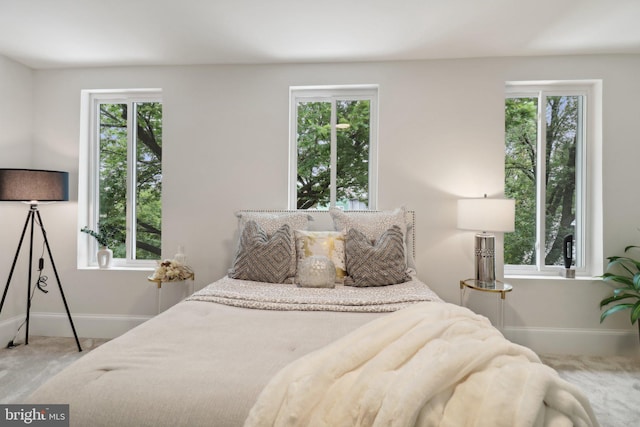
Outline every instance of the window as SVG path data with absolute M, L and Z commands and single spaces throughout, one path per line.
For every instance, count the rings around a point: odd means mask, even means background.
M 161 92 L 157 90 L 142 90 L 138 91 L 83 91 L 83 112 L 86 118 L 83 143 L 79 198 L 80 214 L 88 228 L 109 236 L 115 266 L 142 266 L 155 263 L 161 257 L 161 211 L 162 171 L 162 109 Z M 96 239 L 81 238 L 80 253 L 83 266 L 95 265 Z
M 341 86 L 337 87 L 293 87 L 290 91 L 291 122 L 290 189 L 290 209 L 327 209 L 333 205 L 347 209 L 376 209 L 377 131 L 377 86 Z
M 572 254 L 574 266 L 578 272 L 586 272 L 588 265 L 588 232 L 590 211 L 588 203 L 587 156 L 590 134 L 589 114 L 591 86 L 586 85 L 556 84 L 540 85 L 530 84 L 508 84 L 505 102 L 505 197 L 516 199 L 516 217 L 515 232 L 505 234 L 504 241 L 505 274 L 545 273 L 557 274 L 558 268 L 564 265 L 564 241 L 567 236 L 573 236 Z

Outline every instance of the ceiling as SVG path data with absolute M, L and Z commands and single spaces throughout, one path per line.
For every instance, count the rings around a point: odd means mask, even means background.
M 416 59 L 626 53 L 640 54 L 640 1 L 636 0 L 54 0 L 0 0 L 0 54 L 35 69 L 102 66 L 319 62 L 411 60 Z

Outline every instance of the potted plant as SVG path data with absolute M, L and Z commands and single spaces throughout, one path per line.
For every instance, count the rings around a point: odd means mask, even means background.
M 102 231 L 98 228 L 99 231 L 95 231 L 85 226 L 80 231 L 88 234 L 96 239 L 99 245 L 99 249 L 97 252 L 97 260 L 99 268 L 109 268 L 112 260 L 113 254 L 112 250 L 108 248 L 111 238 L 108 233 Z
M 607 307 L 601 314 L 600 322 L 604 321 L 605 318 L 614 313 L 625 310 L 630 310 L 630 320 L 632 325 L 638 322 L 639 332 L 640 337 L 640 322 L 637 321 L 640 316 L 640 261 L 628 256 L 613 256 L 607 258 L 609 261 L 606 271 L 602 277 L 605 282 L 613 282 L 615 286 L 611 295 L 603 299 L 600 303 L 600 309 Z M 625 254 L 632 250 L 640 247 L 631 245 L 624 249 Z

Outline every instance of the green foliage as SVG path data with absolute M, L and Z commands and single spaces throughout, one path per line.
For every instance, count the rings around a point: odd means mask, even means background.
M 324 102 L 305 102 L 298 105 L 297 174 L 297 186 L 298 192 L 297 209 L 307 209 L 329 204 L 330 198 L 329 188 L 330 178 L 330 103 Z
M 538 138 L 537 122 L 538 100 L 535 96 L 525 98 L 508 98 L 505 102 L 505 195 L 516 200 L 515 232 L 505 234 L 505 263 L 516 265 L 536 265 L 536 221 L 537 167 L 539 155 L 537 142 Z M 545 174 L 541 182 L 546 188 L 545 213 L 545 244 L 544 251 L 545 265 L 561 265 L 563 261 L 563 240 L 566 235 L 575 234 L 576 172 L 576 130 L 578 126 L 579 96 L 551 96 L 546 98 L 545 112 L 546 118 L 546 139 L 544 143 Z
M 630 318 L 631 324 L 635 324 L 640 316 L 640 261 L 630 257 L 613 256 L 607 258 L 609 261 L 606 272 L 602 277 L 605 282 L 611 283 L 615 286 L 611 295 L 603 299 L 600 303 L 600 310 L 609 305 L 609 307 L 601 313 L 600 323 L 610 315 L 623 310 L 630 310 Z M 638 249 L 638 246 L 629 246 L 625 248 L 625 254 L 633 249 Z
M 95 238 L 101 247 L 109 247 L 113 241 L 112 233 L 105 231 L 104 227 L 99 227 L 98 231 L 91 230 L 85 225 L 80 231 L 86 233 Z
M 338 101 L 337 106 L 338 123 L 349 123 L 349 128 L 337 130 L 337 167 L 336 200 L 341 201 L 356 200 L 361 202 L 368 203 L 370 139 L 370 101 Z
M 162 174 L 161 164 L 162 156 L 162 104 L 157 103 L 138 104 L 137 112 L 138 136 L 136 167 L 137 183 L 136 207 L 137 219 L 137 226 L 136 259 L 159 259 L 161 254 L 161 208 Z
M 535 264 L 536 219 L 536 154 L 537 128 L 536 124 L 537 110 L 537 98 L 507 98 L 505 104 L 505 196 L 516 200 L 515 232 L 505 234 L 504 252 L 505 264 L 522 265 L 530 265 Z
M 136 178 L 136 259 L 159 259 L 161 252 L 161 231 L 162 151 L 162 104 L 155 102 L 136 103 L 136 148 L 135 158 Z M 127 203 L 127 104 L 100 104 L 100 201 L 99 221 L 101 225 L 113 231 L 113 242 L 111 248 L 116 259 L 126 257 Z
M 563 257 L 563 238 L 569 234 L 575 234 L 576 172 L 576 160 L 578 119 L 580 96 L 553 96 L 547 98 L 547 106 L 546 113 L 547 119 L 545 168 L 546 200 L 545 212 L 546 224 L 545 236 L 547 245 L 545 261 L 545 265 L 561 265 Z
M 331 102 L 302 102 L 298 104 L 297 143 L 297 209 L 304 209 L 326 207 L 330 202 L 331 126 Z M 348 128 L 336 129 L 336 153 L 337 157 L 336 172 L 336 201 L 358 200 L 367 204 L 368 198 L 370 115 L 370 102 L 361 101 L 337 101 L 337 123 L 349 124 Z

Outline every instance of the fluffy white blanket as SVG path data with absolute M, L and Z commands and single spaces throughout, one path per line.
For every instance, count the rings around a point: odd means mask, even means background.
M 598 426 L 587 398 L 575 387 L 561 379 L 554 370 L 542 364 L 536 354 L 529 349 L 510 342 L 484 318 L 465 308 L 446 303 L 419 303 L 368 323 L 341 339 L 292 363 L 277 374 L 265 388 L 247 418 L 245 426 L 492 426 Z

